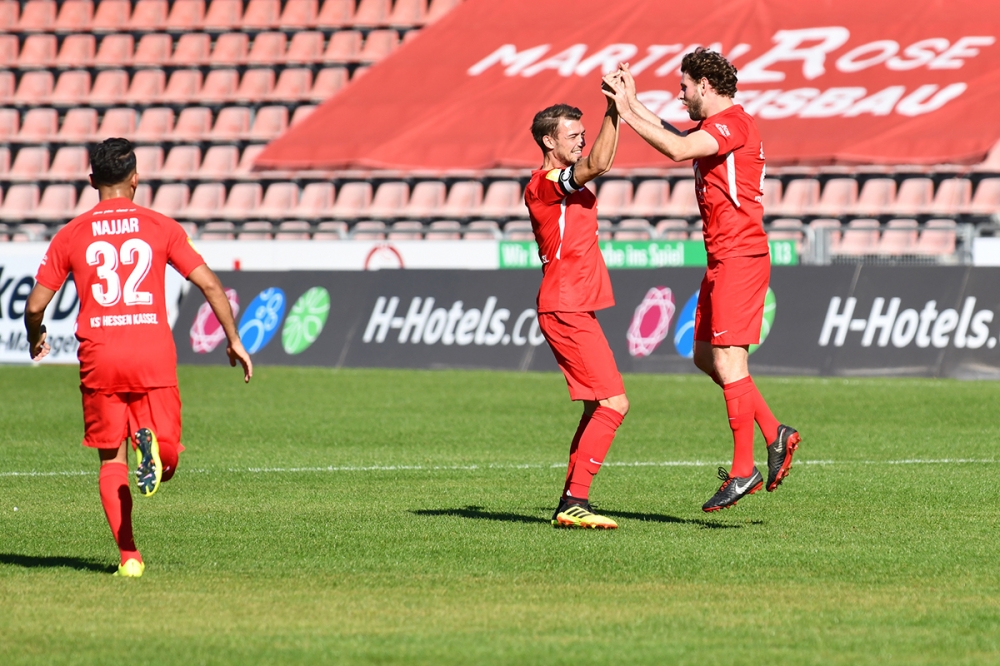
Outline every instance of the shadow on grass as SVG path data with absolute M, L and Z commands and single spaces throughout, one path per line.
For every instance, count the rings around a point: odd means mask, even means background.
M 764 525 L 762 520 L 754 520 L 742 523 L 726 523 L 714 520 L 698 519 L 690 519 L 661 514 L 630 512 L 607 510 L 601 510 L 600 514 L 615 518 L 622 518 L 640 521 L 666 523 L 685 524 L 698 526 L 704 529 L 739 529 L 747 525 Z
M 0 565 L 5 564 L 20 566 L 26 568 L 70 568 L 82 571 L 88 571 L 100 573 L 110 573 L 115 571 L 116 567 L 103 562 L 72 557 L 50 556 L 33 556 L 8 553 L 0 553 Z
M 543 523 L 548 524 L 549 520 L 535 516 L 531 516 L 511 513 L 487 511 L 477 506 L 467 506 L 462 508 L 431 510 L 412 510 L 411 513 L 422 516 L 453 516 L 472 519 L 489 520 L 504 522 L 529 523 Z

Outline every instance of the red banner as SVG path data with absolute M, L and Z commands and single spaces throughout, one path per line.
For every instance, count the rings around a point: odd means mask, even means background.
M 691 124 L 677 98 L 680 58 L 700 44 L 723 52 L 739 70 L 738 101 L 757 119 L 770 164 L 979 162 L 1000 136 L 1000 4 L 978 0 L 844 0 L 810 3 L 799 0 L 708 0 L 686 3 L 642 0 L 468 0 L 270 144 L 256 162 L 263 168 L 398 168 L 471 169 L 538 166 L 541 155 L 528 130 L 535 111 L 561 101 L 581 107 L 593 138 L 606 102 L 599 90 L 601 73 L 614 69 L 619 61 L 630 61 L 642 102 L 668 121 L 687 128 Z M 616 167 L 667 166 L 670 162 L 624 126 Z

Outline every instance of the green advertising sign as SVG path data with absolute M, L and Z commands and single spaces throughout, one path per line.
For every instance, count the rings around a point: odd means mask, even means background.
M 282 333 L 282 342 L 284 350 L 291 355 L 299 354 L 311 346 L 318 338 L 327 320 L 330 308 L 330 301 L 329 292 L 323 287 L 313 287 L 305 292 L 294 305 L 285 321 Z
M 707 266 L 707 255 L 703 241 L 602 241 L 600 247 L 608 269 L 646 269 L 668 267 Z M 534 241 L 499 241 L 499 268 L 504 269 L 536 269 L 542 267 Z M 797 265 L 798 259 L 794 241 L 786 240 L 769 241 L 772 265 Z

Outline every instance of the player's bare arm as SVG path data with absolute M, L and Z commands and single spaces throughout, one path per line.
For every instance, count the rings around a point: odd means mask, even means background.
M 243 366 L 245 382 L 249 382 L 253 372 L 252 361 L 242 344 L 237 331 L 232 309 L 221 282 L 213 271 L 207 265 L 203 264 L 189 274 L 188 279 L 201 290 L 225 332 L 228 341 L 227 352 L 232 367 L 238 362 Z
M 606 112 L 603 118 L 602 125 L 591 151 L 587 156 L 580 159 L 574 167 L 573 178 L 577 185 L 581 186 L 608 172 L 612 167 L 618 144 L 619 134 L 620 117 L 614 104 L 609 101 Z M 580 137 L 581 141 L 583 137 L 582 131 Z
M 49 353 L 50 347 L 46 340 L 47 335 L 42 324 L 44 313 L 56 292 L 36 283 L 28 299 L 24 315 L 29 347 L 29 353 L 32 360 L 39 360 Z
M 630 108 L 641 117 L 648 121 L 654 125 L 658 124 L 668 131 L 678 136 L 687 136 L 687 130 L 681 130 L 668 123 L 646 107 L 637 97 L 635 81 L 629 69 L 629 63 L 620 63 L 618 73 L 621 80 L 624 83 Z

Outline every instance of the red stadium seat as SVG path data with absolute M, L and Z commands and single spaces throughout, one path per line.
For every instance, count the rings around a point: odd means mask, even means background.
M 89 32 L 93 19 L 94 9 L 92 0 L 73 0 L 63 2 L 54 25 L 55 32 L 66 33 L 80 33 Z
M 358 57 L 358 61 L 372 63 L 379 62 L 397 48 L 399 43 L 397 31 L 393 30 L 375 30 L 370 32 Z
M 510 240 L 534 240 L 534 236 L 530 222 L 526 221 L 516 220 L 507 223 L 504 227 L 504 237 Z
M 364 215 L 377 218 L 392 217 L 397 217 L 401 215 L 408 202 L 409 194 L 409 186 L 404 182 L 385 182 L 379 186 L 371 203 Z
M 918 238 L 918 222 L 914 219 L 896 219 L 888 222 L 887 227 L 883 232 L 876 250 L 877 254 L 896 256 L 914 253 Z
M 474 240 L 485 240 L 502 238 L 502 233 L 497 222 L 490 220 L 476 220 L 468 224 L 468 231 L 463 234 L 463 239 Z
M 787 184 L 781 203 L 773 209 L 773 214 L 795 218 L 802 216 L 816 205 L 820 197 L 820 185 L 818 180 L 811 178 L 801 178 L 793 180 Z
M 172 109 L 164 107 L 151 107 L 144 110 L 139 119 L 138 126 L 133 135 L 134 140 L 139 142 L 156 143 L 160 142 L 172 135 L 174 128 L 175 113 Z
M 388 25 L 388 20 L 391 10 L 391 4 L 390 0 L 360 0 L 355 13 L 353 23 L 356 26 L 369 28 Z
M 0 108 L 0 146 L 5 146 L 18 134 L 20 127 L 20 114 L 17 109 L 7 108 Z
M 865 182 L 862 188 L 853 212 L 858 215 L 880 215 L 888 212 L 894 201 L 896 193 L 896 184 L 892 179 L 884 178 L 874 178 Z
M 438 214 L 443 217 L 450 218 L 465 218 L 470 216 L 482 206 L 483 188 L 482 183 L 475 181 L 460 181 L 453 184 L 444 203 L 439 209 Z
M 0 68 L 12 68 L 18 65 L 20 49 L 18 36 L 14 35 L 0 34 Z
M 348 75 L 346 67 L 329 67 L 320 70 L 317 75 L 311 90 L 308 95 L 313 101 L 320 102 L 330 98 L 342 89 L 348 81 Z
M 294 216 L 293 212 L 298 204 L 298 186 L 290 181 L 281 183 L 274 183 L 269 186 L 254 214 L 260 217 L 270 219 L 280 219 Z
M 113 68 L 130 66 L 133 60 L 134 46 L 134 39 L 132 35 L 126 34 L 109 34 L 102 39 L 94 60 L 94 66 L 102 68 Z
M 96 41 L 94 36 L 90 34 L 72 34 L 65 37 L 56 60 L 56 66 L 62 68 L 88 67 L 94 63 L 96 51 Z
M 687 221 L 682 219 L 666 219 L 658 222 L 655 227 L 655 235 L 661 239 L 674 241 L 679 240 L 686 240 L 688 237 L 688 229 L 689 225 Z
M 984 178 L 977 186 L 971 202 L 963 211 L 970 214 L 975 215 L 987 216 L 1000 212 L 1000 178 Z
M 236 220 L 244 220 L 258 215 L 256 209 L 260 206 L 262 199 L 262 186 L 258 183 L 238 183 L 231 188 L 225 204 L 219 214 L 221 218 Z
M 324 61 L 331 63 L 349 63 L 357 61 L 362 48 L 362 35 L 360 31 L 350 30 L 343 30 L 333 34 L 330 39 L 323 57 Z
M 18 66 L 23 69 L 28 68 L 46 68 L 55 65 L 57 53 L 57 39 L 55 35 L 49 34 L 33 34 L 26 38 L 20 52 Z
M 969 178 L 950 178 L 942 181 L 939 186 L 935 196 L 927 211 L 934 215 L 956 215 L 968 206 L 971 200 L 972 187 Z
M 246 34 L 238 33 L 224 33 L 217 38 L 211 57 L 210 62 L 215 67 L 238 65 L 244 63 L 247 59 L 249 47 L 249 38 Z
M 224 205 L 226 196 L 225 186 L 221 183 L 203 183 L 196 186 L 193 191 L 189 203 L 180 215 L 187 219 L 202 220 L 216 218 Z
M 879 223 L 878 219 L 854 219 L 849 222 L 836 252 L 842 255 L 866 255 L 875 253 L 880 240 Z
M 0 30 L 5 32 L 12 31 L 17 27 L 20 15 L 20 2 L 0 2 Z
M 298 32 L 292 37 L 283 61 L 290 64 L 307 64 L 322 61 L 323 57 L 324 38 L 322 32 Z
M 419 27 L 426 21 L 427 7 L 426 0 L 396 0 L 388 19 L 388 23 L 393 26 L 405 28 L 408 27 Z
M 263 32 L 256 35 L 246 61 L 250 65 L 272 65 L 283 61 L 287 45 L 287 39 L 282 32 Z
M 1000 172 L 1000 140 L 989 150 L 985 160 L 981 163 L 974 166 L 972 170 L 975 172 L 986 172 L 993 173 Z
M 15 78 L 13 72 L 0 70 L 0 104 L 5 104 L 13 102 L 15 93 Z
M 631 204 L 624 213 L 633 218 L 647 218 L 663 215 L 669 200 L 669 185 L 666 180 L 656 179 L 651 179 L 640 182 L 634 194 Z
M 348 238 L 348 227 L 347 223 L 340 221 L 326 221 L 319 222 L 316 228 L 318 230 L 313 235 L 313 240 L 342 240 Z
M 819 200 L 815 204 L 807 207 L 804 212 L 811 215 L 824 216 L 845 216 L 853 209 L 857 202 L 858 194 L 858 184 L 855 178 L 833 178 L 826 182 Z
M 211 109 L 204 107 L 186 107 L 180 112 L 170 138 L 175 141 L 180 141 L 196 143 L 205 140 L 210 133 L 213 119 Z
M 336 202 L 329 211 L 329 216 L 337 218 L 357 218 L 370 206 L 372 199 L 372 188 L 370 183 L 358 182 L 350 182 L 341 186 Z
M 119 70 L 105 70 L 98 73 L 94 80 L 88 99 L 89 104 L 97 106 L 103 106 L 116 105 L 126 100 L 129 83 L 129 78 L 127 72 Z
M 197 175 L 204 180 L 210 179 L 219 180 L 231 178 L 236 170 L 239 160 L 239 149 L 235 146 L 217 145 L 209 148 L 206 152 Z
M 356 223 L 351 230 L 350 237 L 356 240 L 383 240 L 386 238 L 385 231 L 385 223 L 381 221 L 373 221 L 367 220 Z
M 152 200 L 152 189 L 150 185 L 145 183 L 140 183 L 137 187 L 133 198 L 133 202 L 138 205 L 148 208 L 150 207 Z
M 126 30 L 128 25 L 131 13 L 131 0 L 101 0 L 97 7 L 92 24 L 92 29 L 96 32 L 114 32 Z
M 0 175 L 8 174 L 10 169 L 11 155 L 10 148 L 5 145 L 0 145 Z
M 296 108 L 293 114 L 290 122 L 290 126 L 293 126 L 307 118 L 315 110 L 316 106 L 309 104 L 301 105 Z
M 463 0 L 430 0 L 430 2 L 425 22 L 428 24 L 435 22 L 450 11 L 459 4 Z
M 53 30 L 55 26 L 57 13 L 57 4 L 55 0 L 28 0 L 23 6 L 17 26 L 17 32 L 41 32 Z M 15 4 L 8 0 L 4 5 Z
M 458 221 L 446 220 L 439 220 L 430 223 L 428 230 L 424 235 L 425 240 L 457 240 L 461 239 L 461 225 Z M 492 220 L 492 224 L 497 225 Z M 477 221 L 481 223 L 486 221 Z
M 956 224 L 954 220 L 948 219 L 932 219 L 927 222 L 914 249 L 914 254 L 927 255 L 951 255 L 955 253 L 956 247 Z
M 254 117 L 252 125 L 244 138 L 254 141 L 269 141 L 275 138 L 288 128 L 288 109 L 283 106 L 266 106 L 259 108 Z
M 286 68 L 281 73 L 276 84 L 268 92 L 267 98 L 274 101 L 295 101 L 309 98 L 312 85 L 312 71 L 306 68 Z M 273 82 L 273 70 L 263 70 L 270 72 Z
M 162 30 L 166 24 L 169 11 L 168 0 L 137 0 L 129 24 L 129 29 L 135 31 L 145 31 Z
M 225 31 L 238 30 L 241 24 L 243 5 L 243 0 L 212 0 L 204 17 L 203 28 L 209 31 Z
M 271 93 L 275 86 L 275 71 L 271 68 L 247 69 L 239 83 L 239 87 L 232 96 L 233 100 L 248 102 L 256 102 L 271 98 Z M 284 70 L 282 77 L 287 72 L 293 70 Z
M 168 154 L 158 175 L 161 179 L 174 180 L 184 180 L 192 178 L 197 172 L 201 162 L 201 152 L 198 146 L 182 146 L 174 146 Z
M 254 144 L 246 147 L 239 157 L 239 161 L 233 174 L 234 178 L 255 179 L 253 173 L 253 164 L 259 154 L 264 150 L 265 146 L 261 144 Z
M 49 108 L 35 108 L 27 111 L 24 115 L 18 137 L 19 141 L 25 143 L 42 143 L 51 140 L 56 134 L 58 130 L 58 110 Z
M 244 30 L 266 30 L 274 28 L 278 26 L 281 13 L 281 4 L 280 0 L 249 0 L 241 23 Z
M 351 25 L 353 20 L 355 5 L 354 0 L 324 0 L 317 17 L 316 26 L 322 29 L 340 28 Z
M 90 73 L 85 70 L 69 70 L 61 73 L 50 99 L 50 103 L 59 106 L 74 106 L 86 103 L 89 96 L 91 85 Z
M 76 205 L 76 189 L 74 185 L 64 184 L 56 184 L 46 187 L 34 212 L 34 218 L 51 221 L 68 221 L 74 217 L 73 212 Z
M 174 70 L 162 93 L 157 96 L 150 96 L 146 98 L 147 102 L 155 100 L 161 103 L 182 105 L 198 101 L 206 101 L 214 98 L 210 97 L 207 91 L 202 92 L 202 73 L 196 69 Z M 136 78 L 141 74 L 157 70 L 145 70 L 136 73 Z M 216 75 L 219 71 L 212 71 L 208 76 Z M 135 77 L 131 87 L 135 88 Z M 133 93 L 130 89 L 130 98 Z
M 137 163 L 137 173 L 141 179 L 158 179 L 164 163 L 164 151 L 162 147 L 158 146 L 139 146 L 134 149 Z
M 767 214 L 779 205 L 782 198 L 782 186 L 781 181 L 774 179 L 765 179 L 763 182 L 763 190 L 761 202 L 764 208 L 764 213 Z
M 481 206 L 477 213 L 480 217 L 495 218 L 504 218 L 513 216 L 517 214 L 522 193 L 522 189 L 518 181 L 494 181 L 487 190 Z
M 417 184 L 414 188 L 409 201 L 402 213 L 405 217 L 422 219 L 437 215 L 439 210 L 445 202 L 446 190 L 445 183 L 438 181 L 425 181 Z
M 633 193 L 632 183 L 626 180 L 606 180 L 601 185 L 598 197 L 598 213 L 605 216 L 618 217 L 625 215 L 630 206 Z
M 666 215 L 673 217 L 693 217 L 699 215 L 699 211 L 695 191 L 694 179 L 684 179 L 676 182 L 672 189 L 670 200 L 667 205 L 665 211 Z
M 284 30 L 302 30 L 314 27 L 316 23 L 318 11 L 318 0 L 286 0 L 284 8 L 282 12 L 278 23 L 280 28 Z
M 907 178 L 902 184 L 895 199 L 885 212 L 896 215 L 914 215 L 925 211 L 930 207 L 933 197 L 934 184 L 930 178 Z
M 311 226 L 309 222 L 302 220 L 283 221 L 279 224 L 277 232 L 274 237 L 275 240 L 310 240 Z
M 188 0 L 178 1 L 174 0 L 166 24 L 167 29 L 172 32 L 188 32 L 194 30 L 200 29 L 204 21 L 205 9 L 205 5 L 204 0 Z
M 18 222 L 26 218 L 31 219 L 40 199 L 40 192 L 37 184 L 18 184 L 10 187 L 7 191 L 0 209 L 0 220 Z
M 172 62 L 171 56 L 173 48 L 173 43 L 170 35 L 163 33 L 151 33 L 142 36 L 137 45 L 132 61 L 135 66 L 164 66 Z M 173 64 L 180 64 L 185 65 L 189 63 L 177 63 L 173 60 Z
M 74 108 L 67 111 L 58 134 L 58 140 L 67 143 L 84 143 L 89 141 L 97 134 L 98 126 L 98 114 L 96 109 L 90 108 Z
M 391 226 L 387 235 L 387 240 L 421 240 L 423 236 L 424 225 L 419 221 L 413 220 L 395 221 Z
M 646 219 L 625 219 L 620 222 L 613 235 L 614 240 L 633 241 L 650 240 L 653 235 L 653 228 Z
M 125 100 L 131 104 L 142 105 L 163 101 L 170 102 L 186 102 L 189 98 L 182 93 L 196 85 L 193 81 L 200 83 L 200 73 L 196 70 L 177 70 L 171 76 L 169 88 L 166 83 L 166 75 L 163 70 L 155 69 L 137 71 L 132 78 Z M 196 87 L 193 93 L 189 93 L 192 98 L 197 91 Z
M 209 139 L 215 142 L 228 141 L 235 141 L 241 139 L 248 133 L 250 126 L 250 109 L 245 107 L 226 107 L 221 109 L 210 132 Z
M 214 221 L 204 224 L 202 232 L 199 237 L 204 240 L 235 240 L 235 225 L 231 222 Z
M 181 35 L 176 44 L 170 62 L 173 66 L 186 67 L 200 66 L 209 62 L 211 51 L 211 36 L 205 33 L 186 33 Z M 219 37 L 219 43 L 222 43 L 224 35 Z M 245 39 L 246 35 L 239 35 Z
M 240 228 L 240 232 L 237 236 L 237 240 L 245 241 L 254 240 L 273 240 L 274 225 L 270 222 L 257 220 L 243 223 Z
M 291 216 L 313 220 L 330 216 L 335 200 L 335 191 L 332 183 L 310 183 L 303 188 L 301 196 L 295 209 Z M 370 186 L 367 194 L 370 200 Z
M 160 185 L 157 189 L 150 207 L 154 210 L 164 215 L 174 218 L 178 217 L 187 206 L 190 199 L 190 193 L 187 185 L 180 183 L 167 184 Z
M 118 137 L 132 138 L 136 130 L 137 122 L 137 115 L 135 110 L 130 108 L 113 108 L 105 111 L 99 128 L 92 139 L 98 141 L 102 141 L 107 138 Z
M 210 103 L 219 103 L 231 100 L 236 96 L 236 91 L 239 86 L 239 75 L 235 69 L 212 69 L 205 78 L 205 84 L 201 90 L 200 101 Z
M 50 71 L 30 71 L 23 74 L 13 97 L 14 103 L 20 105 L 39 105 L 48 102 L 54 87 L 54 77 Z

